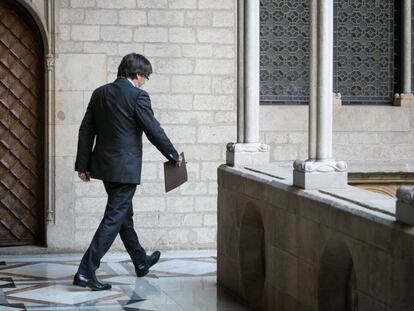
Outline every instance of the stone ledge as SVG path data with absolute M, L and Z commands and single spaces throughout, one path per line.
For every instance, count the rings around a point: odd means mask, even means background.
M 328 206 L 332 206 L 348 212 L 352 214 L 358 215 L 373 221 L 399 229 L 400 227 L 396 225 L 395 216 L 395 209 L 391 208 L 389 202 L 396 201 L 384 195 L 350 186 L 343 190 L 330 190 L 329 192 L 314 190 L 305 190 L 293 186 L 292 175 L 293 170 L 286 167 L 268 166 L 260 166 L 252 168 L 248 167 L 231 167 L 223 164 L 218 169 L 219 183 L 219 187 L 223 187 L 233 191 L 237 191 L 246 192 L 245 183 L 252 182 L 262 184 L 260 187 L 262 195 L 257 199 L 269 203 L 274 203 L 270 192 L 274 190 L 280 192 L 286 192 L 287 195 L 294 195 L 302 198 L 306 198 Z M 414 229 L 405 231 L 414 237 Z M 226 178 L 230 178 L 231 182 L 226 182 Z M 338 195 L 333 194 L 336 191 Z M 249 188 L 253 187 L 250 184 Z M 277 176 L 278 178 L 272 177 Z
M 405 163 L 386 162 L 374 161 L 376 162 L 358 161 L 347 161 L 348 165 L 348 173 L 376 173 L 380 174 L 393 173 L 414 173 L 414 163 L 409 162 Z

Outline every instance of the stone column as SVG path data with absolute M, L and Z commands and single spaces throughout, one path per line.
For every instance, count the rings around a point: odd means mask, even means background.
M 237 143 L 242 143 L 244 140 L 244 85 L 244 45 L 244 31 L 243 27 L 240 27 L 240 24 L 243 24 L 244 16 L 244 5 L 238 5 L 237 8 L 238 25 L 237 34 L 237 96 Z
M 317 120 L 316 116 L 317 110 L 317 61 L 318 63 L 317 56 L 318 58 L 317 51 L 317 0 L 310 0 L 310 79 L 309 83 L 310 85 L 309 108 L 308 135 L 308 159 L 316 159 L 316 144 L 317 126 L 316 128 Z
M 256 0 L 238 0 L 238 35 L 239 33 L 238 48 L 238 97 L 238 143 L 230 143 L 227 145 L 226 164 L 233 166 L 256 165 L 267 164 L 269 161 L 269 150 L 268 146 L 259 142 L 259 116 L 260 94 L 260 1 Z M 239 98 L 242 94 L 243 98 Z
M 296 160 L 294 164 L 293 182 L 296 186 L 307 189 L 332 188 L 344 188 L 347 184 L 347 166 L 345 162 L 341 161 L 336 161 L 332 159 L 332 134 L 333 86 L 333 0 L 310 0 L 311 18 L 311 66 L 310 70 L 311 74 L 311 93 L 309 115 L 309 128 L 311 131 L 309 137 L 309 146 L 313 147 L 311 139 L 314 139 L 315 150 L 309 149 L 309 160 Z M 317 66 L 315 66 L 315 57 L 317 60 Z M 312 78 L 316 77 L 316 84 Z M 315 45 L 315 33 L 317 38 Z M 316 126 L 316 136 L 314 132 Z M 316 17 L 316 23 L 313 21 Z M 314 102 L 316 96 L 316 105 Z
M 48 199 L 46 220 L 50 224 L 55 224 L 56 218 L 56 146 L 55 135 L 56 125 L 55 118 L 56 114 L 55 107 L 55 98 L 56 94 L 55 89 L 55 43 L 56 21 L 55 22 L 56 10 L 55 1 L 50 0 L 45 2 L 46 7 L 45 12 L 45 18 L 47 26 L 47 33 L 49 40 L 47 40 L 48 50 L 46 54 L 47 82 L 47 86 L 45 94 L 47 105 L 46 109 L 47 113 L 47 124 L 45 124 L 45 128 L 47 135 L 45 142 L 45 153 L 48 157 L 47 165 L 47 169 L 44 174 L 45 182 L 45 186 L 47 190 L 47 201 Z
M 244 99 L 245 103 L 244 108 L 244 130 L 245 132 L 244 143 L 257 143 L 259 140 L 259 114 L 260 92 L 260 1 L 256 0 L 245 0 L 244 19 L 244 56 L 245 72 Z
M 402 72 L 403 70 L 402 77 L 402 93 L 407 94 L 411 94 L 411 0 L 402 0 L 402 35 L 403 33 L 402 40 Z
M 394 105 L 401 106 L 414 106 L 414 99 L 411 88 L 411 64 L 412 60 L 411 43 L 411 0 L 402 0 L 401 20 L 402 32 L 401 44 L 401 48 L 402 64 L 401 62 L 402 73 L 401 94 L 395 94 Z
M 317 108 L 317 133 L 316 160 L 329 160 L 332 156 L 332 118 L 333 96 L 333 0 L 320 0 L 318 4 L 319 9 L 317 27 L 318 40 L 317 45 L 317 57 L 318 61 L 317 70 L 317 99 L 318 103 Z

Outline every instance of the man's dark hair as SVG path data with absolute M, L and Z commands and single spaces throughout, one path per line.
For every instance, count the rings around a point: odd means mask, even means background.
M 152 72 L 152 67 L 150 62 L 145 56 L 135 53 L 131 53 L 124 56 L 118 68 L 118 77 L 134 78 L 136 74 L 142 75 L 148 79 L 148 78 Z

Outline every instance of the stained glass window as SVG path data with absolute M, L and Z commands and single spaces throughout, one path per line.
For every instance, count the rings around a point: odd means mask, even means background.
M 398 42 L 398 23 L 398 1 L 382 0 L 334 0 L 334 91 L 342 94 L 342 104 L 391 104 L 394 93 L 398 90 L 399 73 Z M 309 96 L 309 0 L 261 0 L 260 27 L 260 46 L 261 50 L 260 65 L 261 84 L 260 89 L 261 104 L 307 104 Z
M 335 45 L 336 57 L 335 61 L 336 82 L 335 89 L 342 94 L 342 104 L 388 104 L 392 102 L 394 91 L 394 1 L 362 0 L 341 0 L 335 2 L 337 14 L 335 20 Z
M 307 103 L 309 90 L 309 0 L 261 0 L 260 26 L 261 26 L 260 42 L 261 52 L 260 64 L 261 86 L 261 103 Z

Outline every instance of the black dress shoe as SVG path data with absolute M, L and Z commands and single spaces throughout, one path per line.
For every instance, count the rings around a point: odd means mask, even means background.
M 146 260 L 142 263 L 138 264 L 135 268 L 136 274 L 138 277 L 142 277 L 148 274 L 150 267 L 154 265 L 158 262 L 159 259 L 161 254 L 159 251 L 156 251 L 151 254 L 151 255 L 146 257 Z
M 86 276 L 79 273 L 76 273 L 74 277 L 73 284 L 73 285 L 83 287 L 87 287 L 94 291 L 108 290 L 112 288 L 110 284 L 104 284 L 98 281 L 96 277 L 90 278 L 86 277 Z

